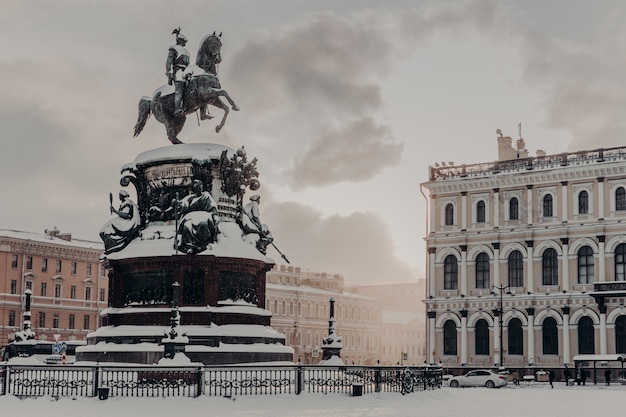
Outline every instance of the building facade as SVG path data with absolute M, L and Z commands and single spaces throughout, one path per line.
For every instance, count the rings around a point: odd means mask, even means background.
M 372 365 L 378 363 L 386 365 L 405 364 L 421 364 L 425 359 L 423 354 L 424 336 L 423 308 L 410 295 L 423 294 L 419 283 L 406 284 L 346 287 L 343 275 L 304 271 L 294 266 L 276 265 L 267 275 L 266 308 L 272 312 L 272 327 L 286 336 L 286 344 L 294 348 L 294 360 L 310 364 L 319 363 L 322 358 L 321 345 L 329 330 L 329 299 L 335 298 L 336 333 L 342 340 L 341 360 L 346 364 Z M 393 297 L 400 292 L 404 293 L 404 298 Z
M 580 354 L 610 354 L 626 352 L 626 218 L 626 147 L 549 155 L 541 151 L 531 158 L 521 137 L 512 147 L 512 138 L 498 136 L 498 160 L 489 164 L 430 166 L 429 180 L 421 185 L 428 202 L 426 324 L 428 360 L 450 366 L 460 366 L 559 367 L 573 363 L 573 356 Z
M 102 243 L 73 239 L 71 235 L 53 229 L 41 234 L 9 230 L 0 230 L 0 348 L 14 340 L 14 333 L 22 329 L 25 304 L 25 292 L 28 288 L 32 292 L 31 303 L 31 324 L 37 340 L 54 340 L 55 335 L 60 335 L 59 339 L 63 341 L 74 340 L 84 340 L 87 333 L 96 329 L 99 324 L 99 312 L 107 306 L 107 282 L 100 267 L 100 259 L 103 249 Z

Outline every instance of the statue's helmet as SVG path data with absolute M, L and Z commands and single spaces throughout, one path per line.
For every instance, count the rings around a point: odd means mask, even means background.
M 187 43 L 187 39 L 186 36 L 181 33 L 179 33 L 176 35 L 176 39 L 178 43 L 183 42 Z

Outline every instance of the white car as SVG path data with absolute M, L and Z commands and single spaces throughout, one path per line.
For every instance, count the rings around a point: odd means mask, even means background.
M 478 387 L 497 388 L 505 386 L 508 384 L 507 375 L 498 374 L 490 370 L 474 370 L 462 375 L 453 377 L 449 379 L 449 386 L 453 388 L 462 387 Z

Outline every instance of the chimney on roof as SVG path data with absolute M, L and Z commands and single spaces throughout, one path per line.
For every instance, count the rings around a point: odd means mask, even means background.
M 71 241 L 72 237 L 71 233 L 61 233 L 56 226 L 54 229 L 45 229 L 45 233 L 49 236 L 53 238 L 56 237 L 63 240 L 67 241 Z

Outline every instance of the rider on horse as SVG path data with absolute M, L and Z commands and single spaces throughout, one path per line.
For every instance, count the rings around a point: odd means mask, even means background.
M 188 39 L 180 32 L 180 28 L 176 28 L 171 34 L 176 34 L 176 44 L 169 47 L 167 60 L 166 63 L 166 74 L 168 78 L 168 84 L 172 85 L 174 82 L 175 92 L 175 111 L 177 115 L 182 113 L 183 109 L 183 99 L 186 80 L 185 77 L 185 71 L 190 62 L 190 53 L 185 47 Z

